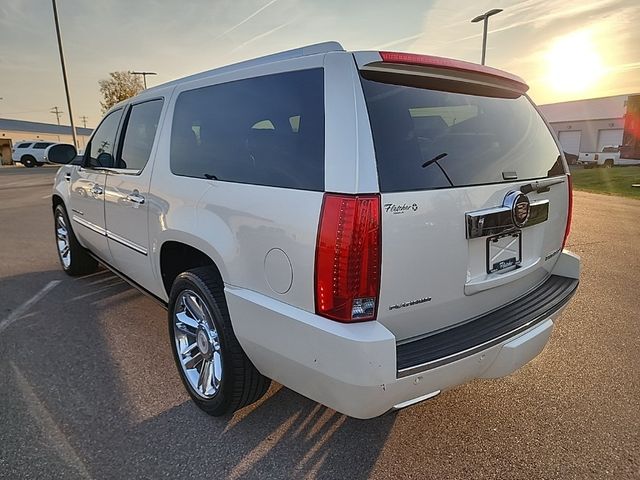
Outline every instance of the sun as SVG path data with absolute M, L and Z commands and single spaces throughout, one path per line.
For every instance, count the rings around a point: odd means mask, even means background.
M 607 72 L 601 56 L 593 40 L 593 34 L 587 30 L 583 30 L 566 35 L 557 39 L 546 53 L 545 58 L 547 65 L 547 72 L 546 79 L 549 87 L 556 91 L 566 93 L 581 93 L 593 89 Z

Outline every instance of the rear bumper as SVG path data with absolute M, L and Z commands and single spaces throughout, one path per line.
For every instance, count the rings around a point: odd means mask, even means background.
M 226 292 L 234 330 L 244 350 L 261 373 L 306 396 L 347 415 L 358 418 L 372 418 L 395 408 L 402 408 L 430 397 L 442 391 L 476 378 L 498 378 L 513 372 L 531 360 L 541 352 L 550 337 L 554 322 L 576 289 L 567 290 L 563 298 L 530 322 L 525 322 L 511 335 L 506 335 L 443 361 L 441 356 L 437 362 L 402 372 L 398 368 L 400 359 L 395 337 L 379 322 L 366 322 L 350 325 L 333 322 L 257 293 L 227 285 Z M 574 279 L 576 287 L 579 273 L 579 258 L 563 251 L 554 271 L 554 275 Z

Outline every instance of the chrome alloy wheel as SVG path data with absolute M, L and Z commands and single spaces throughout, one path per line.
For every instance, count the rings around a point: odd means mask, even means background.
M 65 269 L 69 268 L 71 264 L 71 257 L 69 235 L 65 220 L 62 214 L 58 213 L 55 219 L 56 239 L 59 256 Z
M 208 308 L 202 298 L 192 290 L 183 290 L 177 299 L 173 317 L 173 323 L 176 351 L 184 374 L 194 392 L 199 396 L 206 399 L 212 398 L 219 391 L 222 377 L 222 363 L 221 350 L 218 333 Z

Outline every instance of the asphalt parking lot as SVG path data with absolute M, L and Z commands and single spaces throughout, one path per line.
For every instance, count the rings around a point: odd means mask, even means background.
M 61 273 L 54 246 L 49 195 L 55 168 L 0 168 L 0 464 L 0 478 L 302 478 L 521 478 L 530 479 L 640 478 L 640 201 L 576 192 L 570 249 L 582 256 L 584 269 L 578 294 L 558 322 L 549 345 L 537 359 L 506 379 L 472 382 L 412 408 L 367 421 L 350 419 L 274 383 L 263 400 L 229 418 L 212 418 L 199 411 L 188 399 L 172 361 L 166 326 L 166 312 L 105 270 L 76 280 Z

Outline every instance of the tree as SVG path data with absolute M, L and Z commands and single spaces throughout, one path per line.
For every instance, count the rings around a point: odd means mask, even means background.
M 136 95 L 144 89 L 141 79 L 137 76 L 125 71 L 118 71 L 109 73 L 110 78 L 98 81 L 100 91 L 104 100 L 100 102 L 103 113 L 119 102 Z

